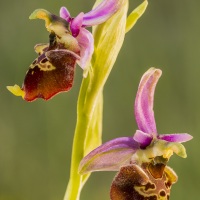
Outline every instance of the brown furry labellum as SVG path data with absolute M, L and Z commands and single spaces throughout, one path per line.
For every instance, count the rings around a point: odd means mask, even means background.
M 110 195 L 111 200 L 169 200 L 171 185 L 177 181 L 177 176 L 175 172 L 169 167 L 161 163 L 154 164 L 152 163 L 144 163 L 140 166 L 135 164 L 131 164 L 126 166 L 121 167 L 119 172 L 114 179 L 111 186 Z

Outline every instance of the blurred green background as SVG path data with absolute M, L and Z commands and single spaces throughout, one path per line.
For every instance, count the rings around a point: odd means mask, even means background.
M 35 44 L 48 41 L 48 34 L 44 26 L 44 22 L 40 20 L 31 21 L 27 18 L 35 8 L 44 8 L 58 15 L 61 6 L 67 6 L 73 16 L 77 15 L 81 11 L 88 12 L 95 1 L 67 0 L 33 0 L 0 1 L 0 56 L 1 61 L 0 86 L 0 200 L 62 200 L 64 195 L 69 176 L 71 150 L 76 117 L 76 103 L 82 76 L 82 70 L 77 66 L 75 80 L 73 89 L 68 93 L 61 94 L 49 101 L 38 100 L 32 103 L 28 103 L 14 96 L 5 89 L 7 85 L 21 84 L 28 67 L 36 57 L 33 48 Z M 173 155 L 169 165 L 179 174 L 179 182 L 172 188 L 171 200 L 178 200 L 199 199 L 200 157 L 199 151 L 200 145 L 199 133 L 200 129 L 200 41 L 200 14 L 199 10 L 200 1 L 176 0 L 151 0 L 145 14 L 138 22 L 132 31 L 127 34 L 124 44 L 117 61 L 104 90 L 104 109 L 103 142 L 116 137 L 133 135 L 137 128 L 133 114 L 133 104 L 139 81 L 143 73 L 150 67 L 154 66 L 163 69 L 163 75 L 156 89 L 155 104 L 155 115 L 159 133 L 168 133 L 187 132 L 193 135 L 194 139 L 186 144 L 188 159 L 183 159 Z M 100 200 L 109 199 L 109 188 L 115 173 L 111 172 L 99 172 L 93 174 L 84 188 L 81 196 L 81 200 Z M 130 0 L 130 10 L 143 1 Z

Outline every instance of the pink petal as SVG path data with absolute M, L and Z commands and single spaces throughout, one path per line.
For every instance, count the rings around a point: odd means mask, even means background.
M 144 148 L 148 146 L 151 142 L 153 138 L 152 135 L 151 135 L 147 133 L 145 133 L 139 130 L 136 130 L 136 133 L 134 134 L 133 139 L 140 144 L 141 148 Z
M 84 28 L 81 28 L 79 34 L 76 39 L 78 40 L 78 43 L 80 47 L 80 57 L 81 57 L 79 61 L 78 62 L 78 63 L 82 69 L 85 69 L 87 65 L 90 61 L 94 50 L 94 40 L 92 35 L 89 31 Z
M 146 133 L 152 134 L 156 136 L 157 134 L 156 125 L 155 121 L 153 108 L 154 98 L 154 93 L 156 85 L 162 73 L 162 71 L 158 69 L 152 68 L 150 68 L 143 76 L 141 79 L 136 97 L 135 104 L 135 116 L 138 127 L 140 130 Z
M 72 21 L 71 20 L 70 14 L 68 10 L 66 9 L 68 8 L 62 7 L 61 6 L 60 13 L 60 17 L 64 19 L 68 22 Z
M 183 134 L 167 134 L 159 135 L 158 138 L 162 140 L 165 140 L 169 142 L 178 142 L 180 143 L 188 141 L 192 139 L 193 137 L 190 135 L 186 133 L 181 133 Z
M 121 3 L 121 1 L 117 0 L 104 0 L 94 9 L 84 15 L 83 21 L 83 25 L 86 26 L 92 26 L 103 23 L 104 22 L 112 16 L 118 9 Z
M 82 174 L 94 171 L 115 171 L 119 170 L 121 166 L 126 164 L 130 164 L 130 161 L 131 157 L 139 147 L 138 143 L 133 140 L 133 138 L 129 137 L 120 137 L 122 138 L 117 138 L 105 143 L 92 151 L 87 156 L 83 158 L 79 166 L 79 172 Z
M 84 13 L 83 12 L 81 13 L 71 21 L 70 28 L 73 36 L 76 37 L 77 37 L 80 31 L 82 25 Z

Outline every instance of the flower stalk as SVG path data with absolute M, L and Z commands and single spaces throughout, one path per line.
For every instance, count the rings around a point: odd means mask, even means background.
M 89 173 L 82 175 L 79 174 L 78 171 L 79 164 L 83 157 L 93 149 L 101 144 L 102 119 L 103 97 L 103 88 L 117 58 L 119 52 L 123 43 L 126 31 L 127 20 L 128 2 L 127 0 L 120 0 L 120 7 L 118 11 L 108 20 L 104 23 L 100 25 L 93 27 L 94 46 L 94 50 L 89 69 L 87 66 L 85 73 L 87 76 L 83 79 L 79 95 L 77 107 L 77 122 L 75 130 L 73 145 L 71 167 L 70 175 L 70 179 L 64 199 L 65 200 L 78 200 L 80 196 L 81 189 L 91 173 Z M 136 21 L 142 15 L 138 15 L 138 17 L 133 19 Z M 140 8 L 145 10 L 147 6 Z M 147 5 L 147 1 L 145 1 L 146 6 Z
M 125 34 L 126 17 L 127 13 L 128 5 L 128 1 L 125 1 L 125 3 L 116 14 L 103 24 L 98 26 L 93 29 L 94 41 L 94 51 L 91 62 L 91 66 L 88 72 L 87 77 L 83 79 L 79 95 L 77 107 L 77 122 L 74 137 L 70 175 L 70 179 L 67 190 L 64 200 L 78 200 L 84 183 L 90 175 L 88 174 L 84 176 L 78 174 L 78 170 L 79 164 L 83 157 L 89 152 L 96 147 L 101 143 L 102 110 L 103 100 L 103 88 L 111 70 L 114 64 L 123 42 Z M 110 44 L 112 48 L 112 55 L 109 47 L 106 46 Z

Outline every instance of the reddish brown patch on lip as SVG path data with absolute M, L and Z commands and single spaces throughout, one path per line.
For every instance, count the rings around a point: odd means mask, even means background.
M 165 200 L 169 199 L 171 186 L 175 181 L 175 172 L 170 168 L 161 163 L 157 164 L 149 163 L 145 163 L 141 166 L 133 164 L 121 167 L 119 172 L 114 179 L 111 186 L 110 195 L 111 200 L 156 200 L 160 199 Z
M 40 56 L 43 57 L 45 53 L 45 58 L 40 62 L 44 62 L 41 64 L 38 62 L 35 63 L 34 67 L 30 67 L 26 75 L 22 89 L 26 92 L 25 93 L 24 99 L 28 101 L 32 101 L 36 99 L 37 98 L 42 98 L 46 100 L 50 99 L 51 98 L 55 95 L 59 93 L 59 92 L 68 91 L 70 90 L 73 84 L 74 75 L 74 71 L 76 63 L 77 58 L 76 57 L 72 52 L 65 50 L 51 50 L 46 53 L 46 52 Z M 40 60 L 42 59 L 37 59 Z M 46 62 L 43 61 L 45 60 Z

